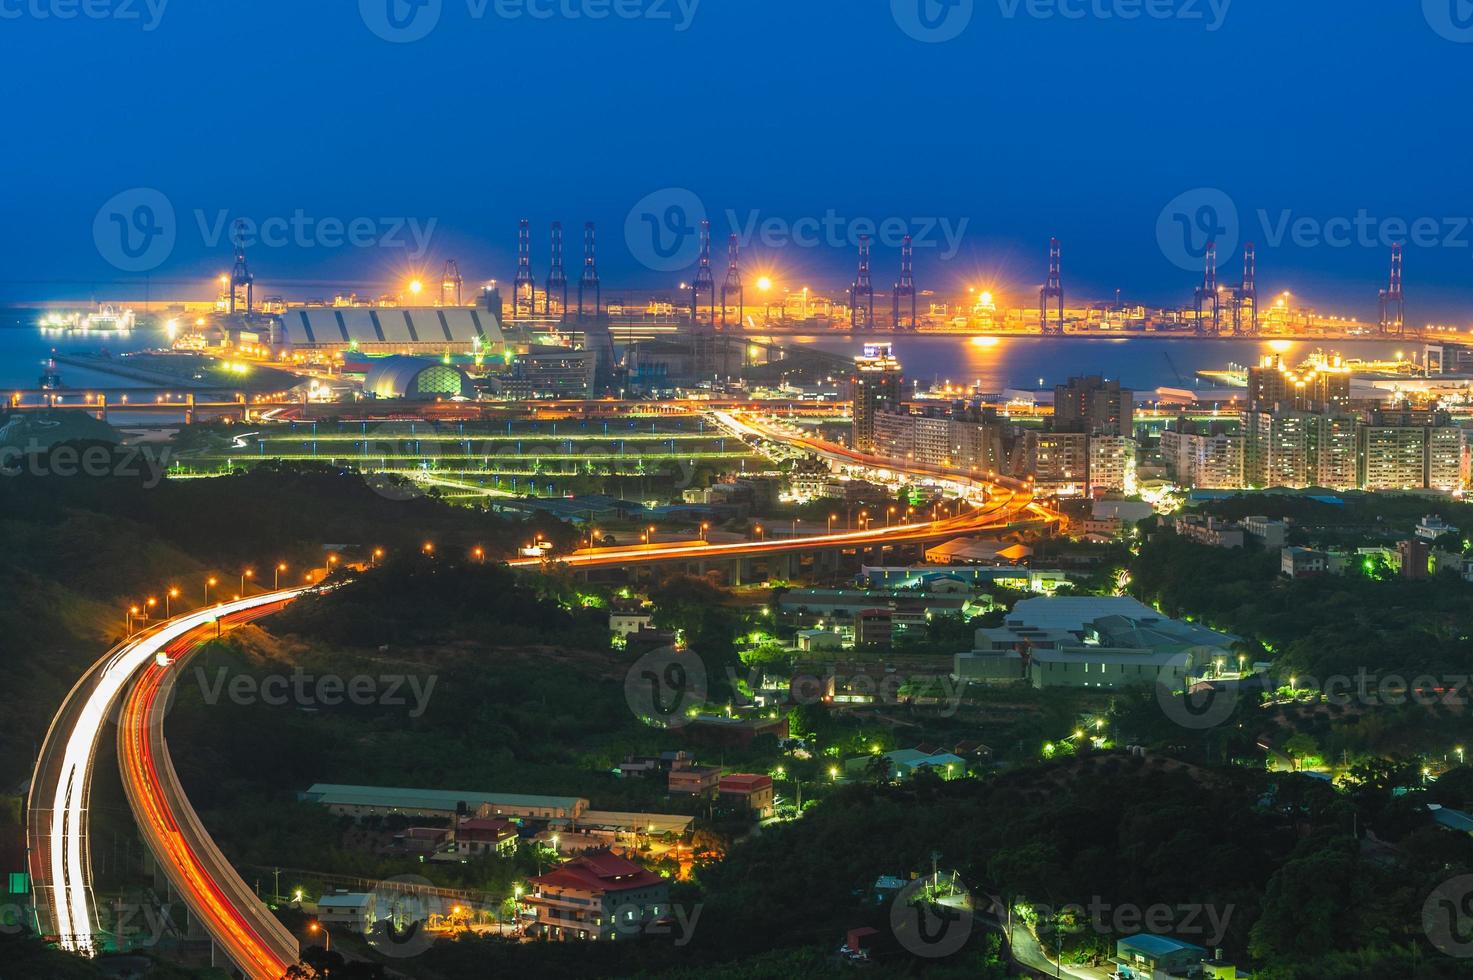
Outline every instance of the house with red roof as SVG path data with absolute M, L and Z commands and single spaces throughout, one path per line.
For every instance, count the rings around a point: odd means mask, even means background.
M 460 819 L 455 829 L 455 851 L 461 855 L 475 855 L 499 852 L 514 852 L 519 838 L 517 827 L 508 819 L 491 817 Z
M 749 811 L 761 820 L 773 815 L 775 793 L 773 781 L 770 776 L 759 774 L 734 773 L 721 776 L 718 785 L 718 797 L 721 801 Z
M 527 901 L 536 914 L 536 923 L 530 927 L 532 934 L 555 940 L 613 940 L 639 937 L 650 923 L 670 914 L 667 879 L 606 850 L 591 851 L 560 865 L 548 873 L 531 879 L 532 892 Z

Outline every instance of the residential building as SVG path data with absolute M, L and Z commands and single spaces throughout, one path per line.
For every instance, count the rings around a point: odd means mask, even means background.
M 668 777 L 668 789 L 671 794 L 684 794 L 698 796 L 708 795 L 716 789 L 720 775 L 720 768 L 686 763 L 671 768 Z
M 1310 432 L 1319 417 L 1307 412 L 1250 410 L 1244 413 L 1243 423 L 1246 439 L 1244 480 L 1248 486 L 1299 488 L 1309 486 Z
M 1082 496 L 1088 487 L 1089 454 L 1088 450 L 1089 436 L 1083 432 L 1051 432 L 1030 430 L 1024 435 L 1023 446 L 1022 474 L 1033 478 L 1035 486 L 1039 493 L 1066 496 Z
M 1339 490 L 1358 489 L 1357 464 L 1357 432 L 1359 421 L 1353 416 L 1337 414 L 1320 414 L 1310 420 L 1308 447 L 1308 478 L 1310 483 L 1316 486 Z
M 610 607 L 609 628 L 611 632 L 625 637 L 635 633 L 654 628 L 654 617 L 652 609 L 637 601 L 616 600 Z
M 774 810 L 775 789 L 772 778 L 768 775 L 735 773 L 720 777 L 718 785 L 718 799 L 749 811 L 761 820 L 770 817 Z
M 1360 427 L 1358 438 L 1358 484 L 1362 489 L 1373 491 L 1419 489 L 1425 487 L 1426 467 L 1427 428 L 1421 426 L 1408 426 L 1368 424 Z
M 478 855 L 492 853 L 515 853 L 519 837 L 516 826 L 508 819 L 497 817 L 461 819 L 456 825 L 454 839 L 456 853 L 463 855 Z
M 1351 372 L 1338 358 L 1323 358 L 1298 369 L 1287 368 L 1280 357 L 1268 354 L 1257 366 L 1248 368 L 1248 410 L 1317 412 L 1342 410 L 1349 405 Z
M 1315 577 L 1326 574 L 1328 567 L 1328 556 L 1323 552 L 1301 547 L 1283 547 L 1281 551 L 1281 574 L 1292 579 Z
M 872 608 L 859 611 L 855 621 L 855 638 L 857 644 L 887 647 L 891 645 L 893 629 L 893 616 L 891 608 Z
M 1197 543 L 1220 548 L 1243 548 L 1245 540 L 1245 532 L 1241 525 L 1210 516 L 1205 518 L 1197 515 L 1188 514 L 1177 517 L 1174 523 L 1176 533 Z
M 1424 539 L 1414 538 L 1397 542 L 1397 552 L 1399 559 L 1399 569 L 1401 578 L 1418 580 L 1429 578 L 1431 546 Z
M 1106 381 L 1100 375 L 1072 377 L 1066 383 L 1055 387 L 1054 428 L 1061 431 L 1078 431 L 1118 436 L 1130 436 L 1133 432 L 1133 406 L 1134 392 L 1121 386 L 1118 380 Z
M 1438 515 L 1425 515 L 1415 527 L 1414 532 L 1417 538 L 1434 541 L 1446 534 L 1460 534 L 1458 527 L 1448 523 Z
M 1090 435 L 1088 446 L 1088 493 L 1092 498 L 1110 493 L 1133 494 L 1136 490 L 1136 444 L 1134 439 L 1123 435 Z
M 327 929 L 340 928 L 359 935 L 370 934 L 377 920 L 377 896 L 372 893 L 335 892 L 321 896 L 317 902 L 317 918 Z
M 852 445 L 862 452 L 873 452 L 876 447 L 875 420 L 880 412 L 899 410 L 903 395 L 903 375 L 901 365 L 894 357 L 892 345 L 885 343 L 865 344 L 863 355 L 855 359 L 855 373 L 851 381 L 853 403 L 852 416 Z
M 1180 486 L 1205 489 L 1235 489 L 1245 486 L 1245 438 L 1241 435 L 1228 433 L 1223 425 L 1214 425 L 1208 433 L 1199 432 L 1195 424 L 1184 418 L 1170 425 L 1161 433 L 1161 452 L 1169 478 Z
M 612 940 L 639 936 L 650 923 L 669 914 L 668 884 L 664 878 L 608 851 L 594 851 L 565 862 L 546 874 L 530 879 L 533 891 L 525 900 L 535 914 L 534 934 L 553 940 Z
M 1284 521 L 1272 519 L 1265 516 L 1250 516 L 1243 519 L 1242 526 L 1245 533 L 1260 544 L 1267 550 L 1282 548 L 1286 543 L 1288 524 Z

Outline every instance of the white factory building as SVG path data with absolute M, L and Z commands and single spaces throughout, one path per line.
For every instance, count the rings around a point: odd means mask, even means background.
M 500 351 L 508 340 L 496 315 L 486 310 L 472 308 L 336 307 L 290 308 L 279 316 L 280 330 L 276 345 L 296 351 L 352 348 L 367 354 L 470 353 L 477 351 Z

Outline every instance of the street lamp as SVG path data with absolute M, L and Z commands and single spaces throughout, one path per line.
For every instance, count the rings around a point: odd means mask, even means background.
M 204 588 L 204 604 L 209 605 L 209 589 L 217 584 L 217 580 L 214 576 L 206 578 Z
M 279 579 L 281 573 L 287 571 L 288 567 L 284 562 L 278 562 L 274 569 L 273 584 L 273 591 L 279 590 Z
M 323 934 L 325 941 L 325 948 L 327 952 L 331 951 L 330 932 L 317 921 L 313 921 L 307 926 L 310 933 L 315 934 L 319 932 Z
M 425 542 L 422 547 L 422 553 L 428 556 L 433 555 L 434 550 L 434 546 L 432 542 Z
M 828 524 L 827 533 L 832 534 L 833 523 L 837 516 L 836 514 L 832 513 L 828 517 Z
M 125 617 L 126 629 L 127 635 L 131 636 L 133 631 L 133 618 L 139 614 L 140 610 L 137 604 L 129 607 L 128 611 Z
M 472 554 L 480 564 L 484 564 L 484 548 L 478 546 L 473 549 Z
M 700 526 L 700 538 L 703 543 L 708 541 L 708 533 L 710 528 L 710 524 L 704 521 Z
M 179 588 L 171 586 L 165 594 L 166 618 L 171 618 L 171 613 L 170 600 L 179 597 L 180 593 Z
M 764 531 L 763 526 L 759 524 L 754 526 L 754 531 L 759 541 L 763 540 L 763 535 Z
M 378 560 L 382 558 L 384 554 L 384 552 L 382 548 L 377 547 L 373 549 L 371 556 L 371 565 L 376 566 Z
M 250 569 L 247 569 L 242 572 L 240 583 L 240 595 L 243 596 L 246 594 L 246 580 L 254 578 L 254 571 Z

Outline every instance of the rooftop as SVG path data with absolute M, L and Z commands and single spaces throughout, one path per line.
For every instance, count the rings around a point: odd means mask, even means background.
M 440 810 L 454 812 L 462 801 L 471 811 L 486 803 L 495 806 L 526 808 L 559 808 L 571 810 L 588 804 L 583 798 L 460 791 L 328 784 L 315 784 L 300 796 L 304 801 L 332 805 L 391 807 L 401 809 Z

